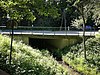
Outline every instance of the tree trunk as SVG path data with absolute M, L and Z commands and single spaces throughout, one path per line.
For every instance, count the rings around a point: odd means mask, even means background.
M 86 51 L 85 40 L 85 21 L 84 14 L 83 10 L 84 12 L 83 7 L 82 5 L 82 12 L 81 16 L 82 14 L 83 24 L 83 46 L 84 54 L 84 58 L 87 59 L 86 55 Z
M 63 14 L 62 12 L 62 17 L 61 21 L 60 32 L 62 30 L 63 22 Z
M 66 32 L 66 19 L 65 8 L 64 10 L 64 20 L 65 30 Z
M 12 29 L 11 34 L 11 40 L 10 51 L 10 57 L 9 62 L 11 66 L 12 54 L 12 50 L 13 38 L 13 33 L 14 35 L 13 31 L 14 25 L 13 27 L 13 22 L 11 20 L 11 31 Z

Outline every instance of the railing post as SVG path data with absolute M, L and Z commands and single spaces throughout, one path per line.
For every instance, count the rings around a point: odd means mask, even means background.
M 68 32 L 70 30 L 68 25 Z
M 66 33 L 67 36 L 67 27 L 65 31 Z
M 55 35 L 55 29 L 54 31 L 54 37 Z
M 43 31 L 43 37 L 44 35 L 44 29 Z
M 94 37 L 95 35 L 95 27 L 94 29 Z

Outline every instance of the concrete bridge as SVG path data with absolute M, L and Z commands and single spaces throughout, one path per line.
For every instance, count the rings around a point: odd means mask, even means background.
M 42 29 L 38 30 L 34 29 L 35 30 L 31 29 L 29 31 L 29 29 L 27 30 L 23 29 L 25 30 L 14 29 L 14 39 L 19 40 L 21 40 L 25 43 L 31 45 L 33 47 L 37 46 L 39 45 L 42 49 L 42 45 L 44 47 L 47 45 L 57 49 L 57 48 L 61 49 L 65 47 L 66 46 L 68 46 L 76 43 L 82 41 L 83 31 L 77 30 L 65 30 L 67 31 L 63 30 L 53 30 L 47 29 L 49 30 Z M 94 37 L 95 35 L 96 34 L 99 32 L 95 31 L 86 31 L 85 34 L 86 37 Z M 0 30 L 0 34 L 6 35 L 10 35 L 11 34 L 11 30 L 9 29 L 3 29 L 5 30 Z

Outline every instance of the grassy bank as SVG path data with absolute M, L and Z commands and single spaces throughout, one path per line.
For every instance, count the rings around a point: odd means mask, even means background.
M 75 69 L 80 72 L 85 74 L 86 75 L 100 75 L 100 39 L 98 38 L 91 38 L 86 41 L 86 46 L 87 60 L 84 59 L 84 56 L 83 43 L 75 45 L 71 47 L 70 48 L 69 52 L 64 55 L 63 56 L 63 60 L 70 65 Z
M 31 47 L 24 44 L 23 43 L 14 41 L 13 44 L 12 60 L 11 64 L 10 66 L 9 61 L 10 45 L 10 38 L 8 36 L 4 36 L 0 35 L 0 69 L 1 69 L 7 72 L 11 75 L 67 75 L 67 71 L 59 64 L 58 63 L 56 60 L 54 60 L 52 56 L 48 56 L 44 55 L 39 50 L 33 49 Z

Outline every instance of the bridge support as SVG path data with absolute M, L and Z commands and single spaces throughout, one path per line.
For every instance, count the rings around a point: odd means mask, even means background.
M 65 39 L 61 38 L 63 39 L 51 39 L 47 41 L 50 45 L 58 49 L 61 49 L 65 47 L 65 46 L 69 46 L 76 43 L 76 42 L 80 40 L 69 38 L 70 39 L 64 38 Z
M 55 48 L 55 49 L 61 49 L 64 48 L 65 46 L 70 46 L 71 45 L 81 41 L 82 38 L 78 36 L 63 36 L 62 38 L 61 36 L 33 36 L 31 35 L 31 36 L 27 36 L 27 35 L 14 35 L 14 39 L 16 39 L 16 40 L 22 40 L 24 43 L 29 45 L 30 44 L 30 41 L 35 40 L 35 42 L 32 42 L 35 43 L 36 42 L 40 44 L 41 43 L 42 45 L 49 45 L 49 46 L 52 46 L 53 48 Z M 43 41 L 47 44 L 43 44 Z M 29 41 L 30 38 L 32 39 Z M 43 40 L 43 41 L 40 41 Z M 36 45 L 34 44 L 34 45 Z M 42 42 L 42 43 L 41 42 Z M 31 43 L 32 44 L 32 43 Z M 31 45 L 32 46 L 32 45 Z M 48 47 L 48 46 L 47 47 Z
M 14 38 L 15 40 L 24 42 L 25 44 L 29 44 L 29 37 L 24 35 L 14 35 Z

